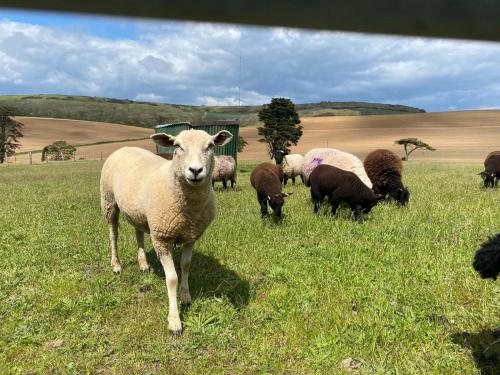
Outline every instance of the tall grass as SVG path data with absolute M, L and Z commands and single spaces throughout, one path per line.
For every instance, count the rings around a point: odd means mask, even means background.
M 178 339 L 171 337 L 166 326 L 167 302 L 163 273 L 149 241 L 147 247 L 154 272 L 144 275 L 138 270 L 134 232 L 123 218 L 120 226 L 119 249 L 124 270 L 119 277 L 111 273 L 107 226 L 99 211 L 98 183 L 100 162 L 74 162 L 20 167 L 11 165 L 0 170 L 0 373 L 87 373 L 150 374 L 263 373 L 321 374 L 343 373 L 343 359 L 352 358 L 358 367 L 352 371 L 364 374 L 499 374 L 499 356 L 492 330 L 499 324 L 499 283 L 481 280 L 471 267 L 472 256 L 483 239 L 500 230 L 499 190 L 481 190 L 477 165 L 408 162 L 405 180 L 411 191 L 410 207 L 401 209 L 391 204 L 378 205 L 360 226 L 354 222 L 348 209 L 340 210 L 334 219 L 325 213 L 318 217 L 313 214 L 308 190 L 301 184 L 284 189 L 295 194 L 287 199 L 282 222 L 260 219 L 259 206 L 247 179 L 253 164 L 241 164 L 236 191 L 223 192 L 217 187 L 218 216 L 195 248 L 190 282 L 193 301 L 191 308 L 182 312 L 184 335 Z

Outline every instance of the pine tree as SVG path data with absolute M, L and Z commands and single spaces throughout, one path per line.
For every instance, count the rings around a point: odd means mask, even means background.
M 281 150 L 286 152 L 290 152 L 290 147 L 297 144 L 302 134 L 303 127 L 300 124 L 299 116 L 295 109 L 293 102 L 289 99 L 281 98 L 273 98 L 270 104 L 264 105 L 258 114 L 259 120 L 265 124 L 258 128 L 258 134 L 263 137 L 258 142 L 268 143 L 268 151 L 271 156 L 274 150 Z

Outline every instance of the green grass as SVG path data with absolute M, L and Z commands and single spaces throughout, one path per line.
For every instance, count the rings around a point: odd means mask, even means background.
M 248 182 L 252 164 L 241 164 L 236 191 L 217 192 L 218 216 L 195 248 L 190 279 L 193 302 L 190 310 L 182 312 L 184 335 L 176 339 L 167 330 L 167 299 L 163 274 L 148 238 L 147 247 L 154 271 L 144 276 L 138 269 L 134 231 L 122 218 L 118 243 L 124 272 L 119 276 L 112 275 L 106 222 L 100 215 L 98 187 L 100 162 L 74 162 L 0 168 L 0 374 L 94 373 L 245 374 L 261 373 L 320 374 L 344 373 L 340 361 L 350 357 L 361 364 L 356 371 L 362 374 L 499 374 L 499 352 L 490 331 L 499 325 L 499 283 L 481 280 L 471 267 L 472 256 L 482 240 L 500 230 L 499 190 L 482 190 L 477 172 L 482 165 L 407 162 L 405 180 L 411 191 L 410 207 L 401 210 L 389 203 L 375 207 L 362 226 L 354 223 L 348 210 L 340 210 L 337 217 L 313 215 L 308 190 L 302 185 L 290 186 L 282 223 L 260 219 L 255 195 Z
M 160 123 L 169 123 L 187 121 L 236 119 L 240 120 L 241 126 L 253 125 L 258 122 L 257 112 L 261 109 L 261 106 L 194 106 L 144 102 L 109 98 L 65 95 L 5 95 L 0 97 L 0 107 L 7 106 L 15 109 L 21 116 L 48 117 L 105 122 L 146 127 L 152 127 Z M 409 106 L 358 102 L 319 102 L 321 103 L 297 104 L 296 108 L 301 116 L 344 115 L 393 114 L 422 112 L 423 110 Z

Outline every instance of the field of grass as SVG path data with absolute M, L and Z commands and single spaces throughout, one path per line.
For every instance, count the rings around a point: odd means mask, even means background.
M 248 182 L 252 164 L 241 163 L 236 191 L 223 192 L 217 189 L 218 217 L 195 247 L 190 282 L 193 305 L 181 314 L 185 334 L 176 339 L 167 331 L 167 298 L 163 273 L 148 239 L 147 250 L 154 271 L 143 276 L 138 269 L 134 231 L 122 218 L 118 245 L 124 270 L 119 277 L 111 273 L 107 226 L 99 211 L 98 180 L 101 163 L 84 161 L 28 166 L 1 166 L 0 176 L 0 374 L 94 373 L 117 374 L 208 374 L 314 374 L 347 373 L 341 362 L 351 357 L 356 367 L 354 374 L 500 374 L 500 353 L 492 333 L 499 323 L 499 283 L 481 280 L 471 267 L 473 255 L 482 240 L 500 230 L 499 190 L 482 190 L 477 172 L 482 165 L 427 162 L 407 162 L 405 180 L 411 192 L 410 207 L 401 209 L 389 203 L 375 207 L 362 225 L 354 223 L 348 210 L 340 210 L 337 218 L 313 215 L 308 190 L 302 185 L 286 187 L 286 191 L 295 193 L 287 199 L 282 222 L 261 219 L 255 195 Z

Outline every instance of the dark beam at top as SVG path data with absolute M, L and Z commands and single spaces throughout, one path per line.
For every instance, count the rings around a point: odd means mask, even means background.
M 488 40 L 500 41 L 500 1 L 494 0 L 312 0 L 230 0 L 170 0 L 143 0 L 139 1 L 127 0 L 8 0 L 0 0 L 0 7 L 61 11 L 136 17 L 234 23 L 271 26 L 282 26 L 315 29 L 351 31 L 378 33 Z

